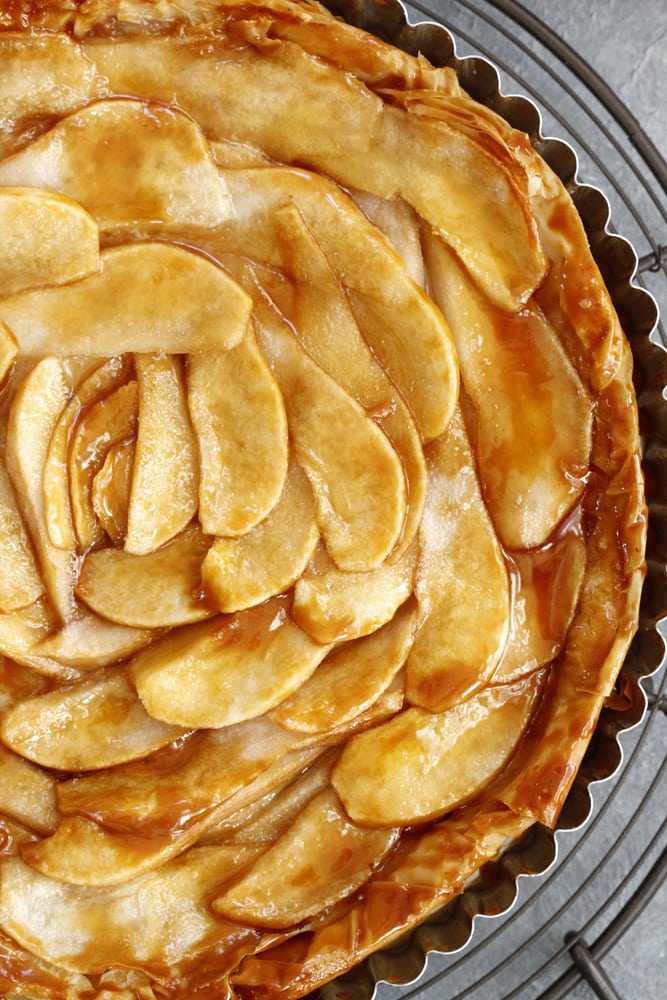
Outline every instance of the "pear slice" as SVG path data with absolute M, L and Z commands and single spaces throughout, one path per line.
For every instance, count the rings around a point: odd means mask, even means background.
M 94 612 L 111 621 L 141 629 L 168 628 L 211 617 L 214 612 L 200 597 L 202 562 L 211 543 L 211 539 L 203 534 L 198 525 L 192 525 L 160 548 L 145 555 L 135 555 L 119 549 L 105 548 L 89 553 L 83 560 L 76 589 L 77 594 Z
M 10 296 L 27 289 L 42 286 L 63 285 L 99 271 L 99 231 L 94 219 L 79 205 L 60 195 L 33 187 L 17 187 L 0 187 L 0 296 Z M 0 180 L 0 184 L 12 183 Z
M 0 732 L 4 743 L 18 754 L 44 767 L 67 771 L 99 770 L 142 757 L 159 749 L 183 734 L 182 728 L 165 725 L 151 718 L 146 714 L 123 668 L 110 670 L 63 690 L 55 690 L 24 701 L 1 719 Z
M 2 568 L 0 579 L 0 612 L 5 613 L 30 605 L 40 597 L 44 590 L 28 536 L 4 462 L 0 458 L 0 564 Z
M 426 479 L 421 440 L 412 414 L 396 387 L 377 362 L 359 328 L 340 280 L 295 205 L 291 204 L 276 211 L 272 224 L 278 229 L 282 261 L 280 273 L 273 268 L 254 268 L 254 274 L 295 333 L 297 339 L 309 356 L 361 405 L 388 437 L 400 458 L 406 479 L 406 518 L 403 533 L 396 555 L 409 545 L 417 529 L 423 509 Z
M 70 503 L 74 528 L 80 551 L 84 551 L 103 540 L 103 530 L 96 517 L 92 502 L 93 481 L 103 464 L 109 448 L 114 444 L 132 437 L 137 426 L 138 390 L 136 381 L 132 380 L 121 385 L 86 409 L 76 424 L 70 436 L 67 461 Z M 52 468 L 57 472 L 57 459 L 53 460 Z M 69 424 L 66 418 L 63 423 L 65 427 Z
M 588 477 L 592 429 L 592 404 L 554 329 L 534 304 L 510 316 L 486 301 L 444 242 L 432 234 L 425 234 L 425 248 L 431 291 L 449 320 L 457 347 L 463 380 L 472 404 L 477 457 L 486 504 L 506 547 L 520 549 L 541 545 L 581 496 Z
M 421 288 L 426 288 L 425 269 L 421 244 L 419 217 L 413 208 L 401 197 L 382 198 L 365 191 L 351 191 L 350 195 L 355 203 L 367 217 L 388 239 L 400 257 L 408 275 Z
M 332 772 L 332 782 L 350 816 L 355 822 L 372 826 L 403 826 L 436 818 L 469 800 L 498 774 L 511 758 L 532 716 L 542 689 L 545 672 L 539 672 L 512 684 L 486 688 L 472 697 L 440 713 L 431 713 L 414 706 L 370 731 L 355 735 L 346 746 Z
M 93 774 L 64 781 L 58 785 L 58 804 L 63 815 L 82 815 L 117 830 L 140 834 L 148 828 L 156 836 L 186 827 L 246 789 L 276 761 L 314 742 L 312 737 L 288 732 L 268 718 L 256 718 L 236 725 L 194 734 L 150 757 Z
M 68 816 L 61 819 L 54 833 L 50 836 L 25 846 L 21 851 L 22 858 L 30 867 L 52 879 L 73 885 L 97 887 L 119 885 L 155 869 L 168 862 L 187 848 L 189 837 L 165 835 L 149 838 L 135 836 L 130 838 L 127 834 L 109 830 L 90 820 L 79 816 Z
M 237 538 L 216 538 L 206 554 L 201 567 L 202 587 L 209 601 L 223 612 L 234 612 L 255 606 L 270 598 L 288 590 L 302 574 L 313 554 L 319 539 L 312 490 L 308 479 L 298 463 L 291 459 L 282 492 L 275 506 L 263 521 L 249 532 Z
M 54 658 L 38 653 L 40 642 L 59 627 L 59 619 L 47 598 L 43 597 L 32 604 L 7 614 L 0 614 L 0 654 L 8 657 L 18 665 L 29 668 L 46 677 L 54 678 L 65 683 L 78 679 L 80 675 L 76 668 L 62 663 Z
M 156 636 L 153 630 L 136 628 L 119 624 L 100 618 L 83 608 L 78 608 L 77 617 L 34 645 L 35 657 L 51 659 L 65 666 L 71 666 L 84 673 L 122 661 L 147 645 Z
M 337 748 L 318 752 L 316 759 L 312 757 L 313 751 L 300 752 L 311 757 L 307 767 L 301 768 L 292 781 L 288 781 L 230 815 L 225 819 L 211 828 L 201 842 L 208 843 L 216 842 L 270 845 L 292 825 L 310 799 L 330 786 L 329 775 L 332 764 L 337 756 Z
M 92 506 L 99 523 L 115 545 L 122 546 L 126 538 L 131 485 L 137 443 L 133 439 L 119 442 L 110 448 L 101 468 L 93 480 L 92 489 Z
M 142 760 L 133 761 L 115 768 L 62 781 L 58 785 L 58 804 L 62 814 L 83 816 L 116 830 L 141 836 L 148 829 L 156 836 L 197 827 L 200 833 L 217 825 L 245 806 L 296 775 L 313 759 L 330 747 L 339 746 L 353 733 L 378 724 L 395 714 L 401 708 L 402 694 L 390 688 L 361 716 L 325 734 L 309 734 L 288 731 L 266 716 L 221 728 L 193 734 Z
M 458 394 L 458 368 L 450 333 L 442 314 L 406 273 L 402 261 L 389 242 L 342 191 L 322 177 L 283 168 L 260 168 L 223 172 L 235 207 L 235 217 L 220 228 L 209 245 L 204 237 L 203 245 L 214 253 L 226 251 L 246 257 L 268 268 L 289 265 L 294 253 L 284 249 L 284 228 L 294 205 L 312 239 L 320 249 L 350 301 L 354 318 L 373 354 L 407 404 L 424 441 L 442 434 L 451 416 Z
M 216 897 L 213 902 L 213 910 L 226 918 L 255 926 L 282 929 L 296 925 L 343 899 L 367 882 L 398 840 L 398 829 L 372 829 L 359 827 L 347 817 L 336 794 L 329 788 L 316 795 L 305 807 L 292 826 L 250 866 L 249 870 L 225 893 Z M 276 872 L 280 872 L 280 878 L 276 881 Z
M 513 596 L 510 631 L 506 648 L 493 674 L 492 683 L 508 683 L 554 660 L 563 646 L 580 597 L 586 562 L 586 545 L 579 515 L 568 519 L 553 539 L 540 549 L 512 553 Z
M 235 46 L 233 59 L 225 58 L 227 39 L 205 51 L 199 45 L 194 56 L 190 39 L 175 37 L 148 38 L 140 44 L 116 44 L 93 39 L 89 44 L 92 57 L 114 91 L 173 101 L 195 117 L 211 140 L 228 139 L 260 147 L 274 161 L 314 169 L 350 189 L 368 190 L 381 198 L 403 197 L 434 230 L 442 232 L 488 295 L 506 309 L 517 309 L 539 284 L 547 269 L 528 202 L 527 178 L 523 166 L 502 147 L 495 149 L 488 133 L 471 135 L 443 115 L 413 113 L 382 99 L 351 72 L 272 35 L 271 46 Z M 295 119 L 293 94 L 299 94 L 299 116 Z
M 2 834 L 4 847 L 3 854 L 8 855 L 17 855 L 27 844 L 35 842 L 40 839 L 39 834 L 31 830 L 24 824 L 18 822 L 4 815 L 0 819 L 0 830 Z
M 109 829 L 88 818 L 76 815 L 63 817 L 52 835 L 22 852 L 22 856 L 32 867 L 58 880 L 80 885 L 111 886 L 126 882 L 163 865 L 206 837 L 209 830 L 224 828 L 225 822 L 243 806 L 242 812 L 255 807 L 255 799 L 276 796 L 282 787 L 311 762 L 320 750 L 293 751 L 272 764 L 245 788 L 240 788 L 230 799 L 192 819 L 185 826 L 156 835 L 151 830 L 142 835 Z M 254 845 L 257 841 L 242 841 Z
M 70 498 L 69 459 L 70 445 L 76 424 L 82 410 L 126 381 L 129 377 L 130 365 L 126 358 L 114 357 L 98 364 L 81 382 L 63 410 L 52 434 L 45 461 L 43 475 L 47 528 L 52 544 L 61 549 L 74 549 L 78 543 L 74 528 Z M 87 475 L 77 463 L 75 470 L 77 480 L 81 479 L 84 490 L 88 494 Z M 94 511 L 89 511 L 87 522 L 94 536 L 96 532 Z
M 19 353 L 19 349 L 18 344 L 10 329 L 0 320 L 0 387 L 3 387 L 15 361 Z
M 55 358 L 46 357 L 35 366 L 21 384 L 13 400 L 9 415 L 5 448 L 5 459 L 16 493 L 22 497 L 22 508 L 27 527 L 36 550 L 46 591 L 63 623 L 75 615 L 74 586 L 76 569 L 74 552 L 60 549 L 53 545 L 48 532 L 46 503 L 43 488 L 43 471 L 51 437 L 69 397 L 70 389 L 63 364 Z
M 2 131 L 22 128 L 40 119 L 65 115 L 99 94 L 102 82 L 93 63 L 74 40 L 63 33 L 35 30 L 30 32 L 3 32 L 0 36 L 0 120 Z M 6 155 L 5 138 L 0 131 L 0 155 Z
M 66 286 L 25 291 L 0 302 L 0 317 L 12 330 L 23 354 L 40 356 L 49 353 L 57 356 L 84 355 L 108 357 L 129 352 L 189 353 L 228 348 L 237 344 L 244 334 L 251 306 L 250 299 L 219 267 L 200 255 L 177 246 L 158 242 L 121 245 L 101 252 L 101 271 Z
M 289 618 L 289 601 L 285 598 L 273 598 L 257 608 L 251 608 L 228 618 L 218 618 L 171 633 L 134 657 L 127 666 L 140 698 L 150 715 L 165 722 L 195 728 L 218 728 L 256 717 L 273 708 L 309 676 L 328 651 L 327 647 L 314 641 Z
M 60 882 L 34 870 L 20 858 L 5 858 L 0 863 L 0 927 L 17 941 L 45 961 L 71 971 L 93 974 L 121 966 L 132 969 L 146 965 L 161 968 L 180 963 L 208 950 L 247 947 L 257 938 L 257 932 L 214 917 L 208 906 L 210 897 L 256 855 L 257 849 L 235 845 L 195 849 L 158 870 L 112 888 L 84 887 Z M 90 929 L 104 927 L 91 953 Z
M 423 621 L 408 659 L 406 671 L 406 695 L 413 704 L 439 712 L 476 691 L 490 678 L 500 659 L 507 640 L 511 600 L 510 580 L 505 560 L 480 492 L 474 461 L 460 412 L 456 413 L 445 435 L 429 444 L 426 454 L 428 477 L 427 499 L 419 536 L 420 551 L 415 588 L 422 612 Z
M 287 421 L 283 401 L 274 377 L 258 348 L 253 332 L 250 328 L 242 341 L 230 351 L 190 356 L 187 368 L 188 402 L 198 444 L 201 470 L 199 488 L 199 518 L 205 533 L 229 537 L 243 535 L 266 517 L 276 503 L 283 487 L 287 471 L 288 453 Z
M 0 746 L 0 811 L 41 834 L 53 833 L 58 821 L 54 779 L 42 770 L 4 746 Z
M 0 717 L 24 700 L 48 690 L 49 683 L 47 679 L 33 670 L 22 666 L 4 656 L 0 656 Z
M 190 521 L 197 509 L 198 465 L 195 442 L 188 414 L 180 360 L 170 355 L 137 355 L 135 359 L 139 391 L 138 428 L 128 511 L 128 524 L 124 550 L 137 555 L 152 552 L 175 537 Z
M 202 132 L 191 118 L 175 109 L 154 103 L 124 98 L 96 101 L 58 121 L 48 132 L 0 163 L 0 185 L 23 185 L 57 192 L 72 199 L 91 214 L 103 230 L 171 227 L 186 223 L 190 226 L 214 227 L 230 215 L 230 201 Z
M 410 600 L 399 610 L 391 621 L 370 635 L 339 645 L 330 652 L 310 678 L 272 712 L 272 718 L 287 728 L 307 732 L 324 732 L 345 723 L 372 705 L 389 686 L 405 661 L 413 641 L 417 620 L 416 602 Z
M 365 572 L 340 571 L 321 548 L 317 550 L 307 569 L 296 583 L 291 614 L 295 622 L 317 641 L 325 643 L 352 639 L 367 635 L 391 620 L 397 610 L 409 597 L 413 590 L 418 550 L 415 541 L 396 562 L 383 563 L 378 568 Z
M 406 510 L 406 488 L 401 463 L 389 440 L 352 397 L 310 359 L 283 324 L 276 322 L 270 327 L 258 326 L 260 343 L 273 371 L 284 398 L 289 426 L 297 457 L 312 485 L 316 503 L 318 524 L 330 554 L 339 568 L 354 571 L 370 570 L 380 565 L 397 544 L 403 529 Z

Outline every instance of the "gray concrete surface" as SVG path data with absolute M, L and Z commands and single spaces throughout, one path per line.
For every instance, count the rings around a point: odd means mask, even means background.
M 635 115 L 662 153 L 667 158 L 667 2 L 661 0 L 549 0 L 524 0 L 524 4 L 578 51 L 614 89 L 618 95 Z

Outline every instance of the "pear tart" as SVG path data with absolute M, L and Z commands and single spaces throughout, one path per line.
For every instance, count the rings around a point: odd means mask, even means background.
M 458 894 L 482 867 L 534 823 L 554 825 L 637 625 L 646 525 L 630 353 L 569 194 L 522 134 L 463 92 L 454 74 L 343 23 L 312 2 L 225 0 L 55 0 L 4 5 L 0 15 L 0 341 L 2 456 L 0 463 L 0 993 L 46 998 L 296 998 L 338 975 Z

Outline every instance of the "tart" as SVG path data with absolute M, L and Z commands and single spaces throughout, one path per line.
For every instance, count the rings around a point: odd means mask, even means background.
M 536 823 L 554 826 L 637 626 L 644 567 L 646 520 L 631 353 L 569 194 L 524 135 L 464 93 L 454 74 L 342 22 L 312 2 L 59 0 L 4 6 L 0 19 L 0 345 L 2 400 L 0 643 L 0 981 L 3 993 L 48 998 L 297 998 L 339 975 L 458 895 L 482 867 Z

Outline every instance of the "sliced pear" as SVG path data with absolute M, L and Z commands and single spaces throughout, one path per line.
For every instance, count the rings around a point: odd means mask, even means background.
M 0 562 L 2 573 L 0 577 L 0 612 L 5 613 L 30 605 L 40 597 L 44 590 L 33 552 L 16 499 L 15 493 L 3 462 L 0 458 Z
M 426 454 L 428 477 L 427 499 L 419 536 L 420 551 L 415 586 L 423 620 L 408 659 L 406 671 L 406 696 L 412 703 L 439 712 L 476 691 L 490 678 L 500 659 L 507 641 L 511 594 L 510 580 L 505 560 L 480 492 L 474 461 L 461 416 L 458 411 L 445 434 L 428 446 Z
M 358 403 L 308 357 L 284 325 L 275 322 L 271 327 L 259 326 L 259 339 L 282 391 L 296 454 L 312 485 L 316 503 L 319 528 L 333 559 L 341 569 L 360 571 L 376 568 L 395 547 L 403 529 L 406 510 L 406 487 L 400 459 L 385 435 L 365 413 Z
M 589 472 L 592 426 L 592 404 L 555 331 L 534 304 L 510 316 L 487 302 L 443 241 L 436 236 L 427 234 L 424 239 L 431 292 L 449 319 L 457 347 L 463 379 L 474 410 L 474 435 L 485 500 L 503 542 L 510 548 L 524 549 L 541 545 L 582 494 Z
M 326 775 L 332 763 L 329 755 L 337 752 L 316 745 L 298 748 L 278 757 L 252 781 L 210 811 L 202 814 L 193 822 L 171 834 L 172 840 L 205 845 L 212 844 L 235 843 L 253 845 L 266 844 L 278 837 L 277 828 L 280 824 L 289 825 L 288 814 L 299 807 L 295 804 L 300 800 L 302 805 L 310 797 L 305 789 L 302 793 L 292 793 L 293 785 L 302 785 L 312 787 L 311 795 L 329 781 L 317 776 L 326 762 Z
M 204 842 L 216 842 L 270 845 L 292 825 L 308 802 L 317 794 L 330 786 L 329 775 L 332 764 L 337 756 L 337 748 L 319 753 L 317 758 L 312 759 L 313 750 L 299 753 L 312 755 L 307 767 L 302 768 L 295 778 L 281 787 L 274 788 L 265 795 L 233 813 L 222 822 L 211 828 Z
M 580 595 L 586 564 L 586 546 L 579 517 L 573 517 L 543 548 L 512 554 L 513 597 L 510 630 L 507 644 L 492 678 L 493 683 L 507 683 L 551 662 L 561 650 L 574 615 Z
M 417 557 L 417 546 L 415 541 L 395 563 L 384 563 L 376 569 L 363 573 L 354 573 L 339 570 L 323 550 L 318 549 L 308 568 L 296 583 L 291 614 L 295 622 L 319 642 L 332 642 L 357 638 L 369 634 L 389 621 L 413 591 Z
M 231 801 L 236 794 L 246 788 L 276 761 L 314 742 L 312 737 L 288 732 L 269 719 L 257 718 L 236 725 L 194 734 L 147 758 L 119 766 L 113 769 L 64 781 L 58 785 L 58 803 L 63 815 L 81 815 L 117 830 L 140 834 L 147 829 L 157 835 L 184 828 L 222 804 Z
M 468 134 L 445 116 L 413 114 L 395 106 L 385 106 L 381 143 L 382 153 L 376 162 L 380 177 L 385 170 L 390 176 L 397 167 L 388 161 L 392 155 L 400 164 L 400 192 L 435 233 L 439 232 L 460 259 L 485 295 L 505 311 L 517 310 L 540 284 L 547 270 L 547 261 L 540 245 L 537 227 L 530 207 L 527 177 L 522 166 L 502 148 L 499 156 L 486 135 Z M 374 181 L 373 192 L 387 198 L 395 193 L 390 184 Z M 365 189 L 368 185 L 362 171 L 357 171 L 357 186 Z M 401 157 L 401 149 L 417 149 L 414 158 Z M 443 160 L 447 160 L 446 180 L 439 174 Z M 469 221 L 473 216 L 475 221 L 473 238 Z M 447 206 L 440 202 L 439 197 L 449 198 Z
M 18 855 L 25 845 L 40 839 L 39 834 L 31 830 L 25 825 L 17 822 L 7 816 L 0 816 L 0 836 L 2 836 L 3 846 L 3 854 L 14 856 Z
M 321 177 L 283 168 L 261 168 L 224 172 L 235 207 L 235 217 L 219 229 L 210 245 L 213 252 L 229 251 L 270 267 L 288 266 L 293 253 L 285 249 L 282 234 L 291 206 L 296 206 L 306 228 L 326 258 L 338 282 L 348 294 L 355 319 L 372 352 L 410 408 L 422 438 L 427 441 L 445 431 L 458 394 L 458 367 L 449 330 L 442 314 L 406 274 L 401 259 L 384 236 L 337 187 Z M 287 208 L 287 216 L 279 214 Z
M 220 831 L 241 808 L 244 812 L 256 808 L 255 801 L 278 795 L 281 788 L 312 762 L 320 750 L 292 751 L 273 763 L 246 787 L 242 787 L 226 802 L 191 819 L 187 824 L 172 831 L 156 835 L 150 830 L 144 835 L 112 830 L 82 816 L 74 815 L 63 817 L 53 835 L 35 844 L 21 855 L 30 865 L 52 878 L 79 885 L 111 886 L 120 884 L 162 866 L 194 844 L 203 842 L 209 831 Z M 260 843 L 254 840 L 242 842 L 249 845 Z
M 167 862 L 187 848 L 189 839 L 182 836 L 140 837 L 109 830 L 88 819 L 78 816 L 68 816 L 61 819 L 55 832 L 50 836 L 25 846 L 21 852 L 22 859 L 34 869 L 54 880 L 80 886 L 110 886 L 119 885 L 155 869 Z
M 138 555 L 150 553 L 172 539 L 188 524 L 196 511 L 199 474 L 195 442 L 188 414 L 185 390 L 179 359 L 169 355 L 137 355 L 135 360 L 139 391 L 138 428 L 128 511 L 128 524 L 124 547 L 126 552 Z
M 147 716 L 123 668 L 109 670 L 64 690 L 55 690 L 25 701 L 10 711 L 0 722 L 0 732 L 3 742 L 21 756 L 45 767 L 66 771 L 99 770 L 142 757 L 159 749 L 183 734 L 183 729 L 163 724 Z
M 253 332 L 250 328 L 243 340 L 230 351 L 190 356 L 187 368 L 188 402 L 198 444 L 201 469 L 199 488 L 199 518 L 203 528 L 209 534 L 224 536 L 241 536 L 262 521 L 275 505 L 283 487 L 287 471 L 288 453 L 287 421 L 283 401 L 274 377 L 258 348 Z
M 208 950 L 243 947 L 244 938 L 249 946 L 258 933 L 214 917 L 208 906 L 209 898 L 228 880 L 236 875 L 255 855 L 256 849 L 237 846 L 199 848 L 157 870 L 114 888 L 81 887 L 60 882 L 34 870 L 19 858 L 5 858 L 0 863 L 0 927 L 42 960 L 74 972 L 101 973 L 109 968 L 150 966 L 165 968 Z M 91 953 L 90 939 L 91 928 L 104 928 L 95 938 L 95 946 Z
M 367 190 L 382 198 L 404 197 L 434 230 L 442 232 L 489 296 L 510 310 L 524 302 L 543 278 L 546 267 L 528 202 L 527 179 L 523 167 L 502 148 L 500 158 L 486 136 L 479 138 L 433 114 L 412 113 L 382 100 L 351 73 L 304 51 L 300 46 L 272 39 L 272 47 L 236 46 L 234 59 L 224 58 L 225 41 L 194 58 L 188 38 L 164 37 L 145 40 L 142 45 L 110 44 L 94 39 L 90 44 L 95 61 L 116 93 L 127 93 L 173 101 L 194 117 L 213 140 L 224 138 L 257 146 L 277 162 L 311 167 L 348 188 Z M 299 94 L 299 117 L 295 120 L 292 95 Z M 472 240 L 470 218 L 476 219 Z
M 0 656 L 0 717 L 23 700 L 44 692 L 48 686 L 48 680 L 29 668 L 24 667 L 4 656 Z
M 33 187 L 8 187 L 0 187 L 0 296 L 10 296 L 30 288 L 62 285 L 98 272 L 100 267 L 98 228 L 93 218 L 78 204 L 60 195 Z M 0 162 L 0 176 L 4 166 L 10 160 Z M 13 183 L 0 179 L 0 184 Z
M 346 746 L 332 772 L 332 782 L 350 816 L 355 822 L 372 826 L 403 826 L 436 818 L 469 800 L 498 774 L 510 759 L 530 720 L 538 700 L 544 678 L 543 673 L 532 675 L 513 684 L 486 688 L 472 697 L 440 713 L 431 713 L 417 707 L 408 708 L 394 718 L 365 733 L 355 735 Z
M 407 495 L 406 521 L 397 553 L 407 547 L 416 532 L 423 509 L 426 479 L 421 440 L 414 419 L 401 395 L 375 359 L 357 324 L 342 284 L 294 204 L 277 210 L 273 223 L 281 236 L 277 243 L 282 253 L 281 271 L 271 268 L 255 268 L 254 273 L 294 332 L 299 342 L 314 361 L 357 400 L 388 437 L 400 458 L 406 479 Z
M 237 811 L 293 777 L 326 749 L 342 744 L 350 734 L 378 724 L 395 714 L 401 707 L 402 693 L 390 688 L 361 716 L 325 734 L 291 733 L 266 716 L 218 729 L 195 733 L 142 760 L 133 761 L 108 770 L 63 781 L 58 784 L 58 805 L 63 815 L 80 815 L 122 832 L 140 835 L 149 829 L 154 836 L 195 828 L 201 833 L 214 828 Z
M 4 746 L 0 746 L 0 811 L 41 834 L 53 833 L 58 821 L 54 779 L 42 770 Z
M 233 612 L 255 606 L 270 598 L 288 590 L 302 574 L 313 554 L 319 539 L 313 495 L 308 479 L 298 463 L 293 459 L 290 463 L 282 492 L 275 506 L 262 522 L 245 535 L 237 538 L 216 538 L 205 556 L 201 568 L 202 586 L 208 600 L 222 612 Z
M 13 129 L 32 122 L 36 119 L 67 114 L 97 95 L 102 86 L 94 64 L 82 51 L 79 45 L 63 33 L 35 30 L 30 32 L 3 32 L 0 36 L 0 119 L 5 129 Z M 4 155 L 3 144 L 0 149 Z
M 218 728 L 256 717 L 273 708 L 309 676 L 327 652 L 327 647 L 314 641 L 289 618 L 289 601 L 285 598 L 273 598 L 257 608 L 251 608 L 230 617 L 188 627 L 168 635 L 134 657 L 128 665 L 128 670 L 146 710 L 157 720 L 194 728 Z
M 136 449 L 136 441 L 132 440 L 118 442 L 109 449 L 101 469 L 93 479 L 92 490 L 92 506 L 99 523 L 115 545 L 122 546 L 126 538 L 131 485 Z
M 45 460 L 43 475 L 43 486 L 45 498 L 47 528 L 52 544 L 61 549 L 74 549 L 77 543 L 73 524 L 68 463 L 71 441 L 77 420 L 83 409 L 127 380 L 130 370 L 130 361 L 121 357 L 114 357 L 98 364 L 81 382 L 63 410 L 53 431 Z M 75 471 L 77 479 L 81 477 L 84 485 L 87 477 L 84 470 L 77 465 Z M 88 520 L 94 535 L 95 529 L 94 511 L 90 511 Z M 78 455 L 79 461 L 87 461 L 90 456 Z
M 65 666 L 71 666 L 82 672 L 87 672 L 122 661 L 148 644 L 156 636 L 153 630 L 130 627 L 100 618 L 83 608 L 79 608 L 76 618 L 34 645 L 35 656 L 52 659 Z
M 64 682 L 75 680 L 80 676 L 78 670 L 55 659 L 37 652 L 40 642 L 59 627 L 59 618 L 45 597 L 32 604 L 8 614 L 0 614 L 0 653 L 5 655 L 17 664 L 31 669 L 46 677 L 52 677 Z
M 16 493 L 22 497 L 22 508 L 28 530 L 36 550 L 46 591 L 62 621 L 69 621 L 75 614 L 74 585 L 76 568 L 74 552 L 62 550 L 53 545 L 48 532 L 46 504 L 43 489 L 43 471 L 52 435 L 69 397 L 70 389 L 63 364 L 55 358 L 46 357 L 35 366 L 21 384 L 14 398 L 9 415 L 5 448 L 5 459 Z
M 340 645 L 330 652 L 310 678 L 272 712 L 272 718 L 287 728 L 309 732 L 324 732 L 345 723 L 372 705 L 389 686 L 405 661 L 413 641 L 417 620 L 416 602 L 409 601 L 399 610 L 391 621 L 370 635 Z
M 105 548 L 89 553 L 83 560 L 76 590 L 77 594 L 94 612 L 111 621 L 143 629 L 168 628 L 211 617 L 214 612 L 200 597 L 202 562 L 211 543 L 210 537 L 203 535 L 198 525 L 192 525 L 160 548 L 145 555 L 134 555 L 119 549 Z
M 76 815 L 62 817 L 53 835 L 36 843 L 21 855 L 31 866 L 52 878 L 79 885 L 111 886 L 126 882 L 163 865 L 184 852 L 195 843 L 221 843 L 220 833 L 239 811 L 251 811 L 256 808 L 255 800 L 275 797 L 283 786 L 288 783 L 317 757 L 319 749 L 291 752 L 275 761 L 245 787 L 241 787 L 225 802 L 190 819 L 188 823 L 168 832 L 154 834 L 151 830 L 130 835 L 126 832 L 110 829 L 88 818 Z M 258 840 L 242 842 L 253 846 Z M 209 831 L 213 832 L 213 841 L 208 840 Z
M 413 208 L 401 197 L 383 198 L 365 191 L 351 191 L 350 193 L 355 203 L 369 219 L 388 239 L 401 258 L 407 274 L 421 289 L 426 287 L 424 262 L 421 244 L 419 217 Z
M 249 298 L 219 267 L 200 255 L 175 245 L 142 242 L 109 248 L 101 253 L 101 272 L 63 287 L 25 291 L 0 302 L 0 317 L 12 330 L 23 354 L 40 356 L 49 353 L 60 356 L 81 354 L 107 357 L 129 352 L 191 353 L 233 347 L 244 334 L 251 306 Z
M 9 328 L 0 320 L 0 387 L 3 386 L 19 353 L 19 349 L 17 341 Z
M 337 795 L 330 788 L 313 797 L 287 832 L 254 862 L 246 873 L 224 894 L 216 897 L 212 903 L 214 911 L 229 919 L 256 926 L 281 929 L 296 925 L 343 899 L 367 882 L 397 841 L 399 834 L 397 829 L 374 830 L 357 826 L 345 814 Z M 276 881 L 275 873 L 280 871 L 280 879 Z
M 70 500 L 73 523 L 80 550 L 84 551 L 103 540 L 103 530 L 96 517 L 92 502 L 92 492 L 94 479 L 104 463 L 108 449 L 116 443 L 134 437 L 137 423 L 139 394 L 136 381 L 131 380 L 95 402 L 86 410 L 76 424 L 70 436 L 67 464 Z M 52 467 L 56 472 L 57 466 L 54 462 Z
M 57 122 L 48 132 L 0 163 L 0 185 L 26 185 L 58 192 L 80 204 L 106 231 L 180 225 L 213 227 L 230 215 L 230 201 L 204 136 L 193 120 L 173 107 L 137 100 L 116 98 L 94 102 Z

